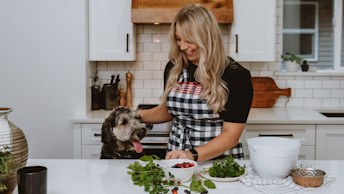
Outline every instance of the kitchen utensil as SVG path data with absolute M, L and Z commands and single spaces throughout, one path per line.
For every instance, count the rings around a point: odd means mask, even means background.
M 18 179 L 18 194 L 47 194 L 47 168 L 42 166 L 27 166 L 29 167 L 24 167 L 18 170 L 17 175 Z
M 324 177 L 326 174 L 325 172 L 319 169 L 311 168 L 296 168 L 291 171 L 291 172 L 293 179 L 293 181 L 297 184 L 301 186 L 308 187 L 318 187 L 322 185 L 324 181 Z
M 285 138 L 273 137 L 258 137 L 254 138 L 251 138 L 247 140 L 250 157 L 251 164 L 254 170 L 261 176 L 267 178 L 284 178 L 288 176 L 292 168 L 294 167 L 298 157 L 301 144 L 298 140 L 289 139 Z
M 115 79 L 115 75 L 112 75 L 111 78 L 110 84 L 104 84 L 102 90 L 102 94 L 104 97 L 105 106 L 103 107 L 107 110 L 111 110 L 118 106 L 119 104 L 119 99 L 120 93 L 119 95 L 118 87 L 120 79 L 119 80 L 119 75 L 117 75 L 115 83 L 113 83 Z
M 270 77 L 252 77 L 253 93 L 253 99 L 251 107 L 256 108 L 268 108 L 273 107 L 276 102 L 277 98 L 282 95 L 289 97 L 291 96 L 291 90 L 290 88 L 284 89 L 280 89 L 276 84 L 274 80 Z
M 127 73 L 126 74 L 127 87 L 126 94 L 126 107 L 127 105 L 130 109 L 131 108 L 133 107 L 132 100 L 132 77 L 133 77 L 132 73 L 129 72 Z

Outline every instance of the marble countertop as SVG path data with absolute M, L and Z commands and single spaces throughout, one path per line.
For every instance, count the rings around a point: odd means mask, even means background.
M 319 112 L 340 112 L 344 113 L 344 108 L 340 109 L 330 108 L 315 108 L 293 107 L 276 107 L 272 108 L 252 108 L 248 117 L 247 124 L 344 124 L 344 117 L 326 117 Z M 73 115 L 70 119 L 72 123 L 103 123 L 104 119 L 108 116 L 111 111 L 101 110 L 97 111 L 92 111 L 85 115 Z
M 46 166 L 48 170 L 47 172 L 48 192 L 50 194 L 83 194 L 92 193 L 103 194 L 122 193 L 131 194 L 145 193 L 143 188 L 133 184 L 130 175 L 127 174 L 129 164 L 134 162 L 136 160 L 104 160 L 58 159 L 29 159 L 27 166 Z M 306 164 L 311 164 L 329 173 L 335 177 L 335 181 L 328 186 L 324 188 L 308 192 L 306 193 L 343 193 L 342 184 L 344 181 L 344 160 L 329 160 L 325 161 L 319 160 L 300 160 L 299 163 Z M 249 194 L 261 193 L 245 185 L 239 181 L 235 182 L 216 182 L 216 189 L 210 191 L 210 193 L 218 194 L 228 193 L 229 190 L 232 193 L 251 193 Z M 196 176 L 200 177 L 199 172 L 204 166 L 209 165 L 209 161 L 199 163 L 199 166 L 196 171 Z M 249 166 L 249 161 L 246 160 L 237 162 L 241 165 L 245 164 Z M 185 183 L 185 185 L 189 185 L 190 181 Z M 14 194 L 18 193 L 17 188 L 14 193 Z M 184 190 L 181 186 L 179 189 Z

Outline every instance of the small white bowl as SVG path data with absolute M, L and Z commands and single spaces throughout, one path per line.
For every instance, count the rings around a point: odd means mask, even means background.
M 159 161 L 159 165 L 161 166 L 165 174 L 165 177 L 168 177 L 177 181 L 184 182 L 186 182 L 191 179 L 197 167 L 197 162 L 187 159 L 170 159 L 168 160 L 163 160 Z M 179 163 L 185 163 L 183 162 L 193 163 L 194 165 L 193 167 L 183 168 L 173 168 L 171 167 Z M 169 177 L 169 171 L 173 176 L 174 174 L 174 178 Z

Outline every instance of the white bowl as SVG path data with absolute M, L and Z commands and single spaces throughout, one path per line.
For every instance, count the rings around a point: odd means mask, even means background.
M 186 182 L 191 179 L 197 167 L 197 162 L 193 161 L 194 160 L 182 159 L 170 159 L 168 160 L 163 160 L 159 161 L 159 164 L 162 168 L 165 174 L 165 177 L 169 177 L 169 171 L 175 177 L 171 179 L 173 179 L 182 182 Z M 185 162 L 193 163 L 194 165 L 193 167 L 183 168 L 173 168 L 171 167 L 179 163 L 182 163 Z
M 259 137 L 255 138 L 247 139 L 250 157 L 251 164 L 254 170 L 261 176 L 267 178 L 284 178 L 289 175 L 297 160 L 301 144 L 298 140 L 289 139 L 285 138 L 271 137 Z

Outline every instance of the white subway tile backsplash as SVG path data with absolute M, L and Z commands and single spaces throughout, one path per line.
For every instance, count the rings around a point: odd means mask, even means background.
M 105 61 L 98 61 L 96 62 L 97 68 L 98 71 L 104 70 L 107 70 L 107 62 Z
M 161 27 L 162 27 L 162 31 L 161 32 L 165 34 L 169 34 L 171 26 L 170 24 L 162 24 Z
M 257 71 L 268 70 L 269 68 L 269 64 L 266 62 L 251 62 L 251 70 L 259 70 Z
M 159 98 L 144 98 L 143 103 L 146 104 L 159 104 L 160 102 Z
M 139 61 L 134 61 L 136 62 L 126 62 L 126 70 L 134 70 L 136 71 L 143 70 L 143 62 Z
M 323 88 L 340 88 L 340 81 L 338 80 L 324 80 L 323 83 Z
M 281 63 L 279 62 L 269 62 L 268 65 L 268 70 L 272 72 L 277 71 L 279 71 L 281 68 Z
M 143 51 L 146 52 L 161 52 L 161 44 L 159 43 L 144 43 L 143 46 Z
M 287 104 L 288 107 L 293 107 L 297 106 L 299 107 L 303 107 L 303 98 L 290 98 L 288 103 Z
M 136 46 L 136 51 L 139 52 L 143 52 L 143 43 L 137 43 Z
M 133 99 L 133 104 L 134 106 L 138 106 L 139 104 L 143 104 L 144 102 L 143 98 L 138 98 L 134 96 Z
M 148 88 L 138 88 L 133 91 L 134 95 L 135 98 L 140 97 L 144 98 L 145 97 L 152 97 L 152 89 Z
M 331 97 L 334 98 L 344 98 L 344 90 L 331 90 Z
M 153 40 L 151 40 L 155 43 L 167 43 L 168 41 L 168 34 L 153 34 Z
M 147 79 L 152 79 L 152 71 L 135 71 L 134 74 L 134 78 L 136 79 L 140 79 L 145 80 L 143 79 L 149 80 Z
M 316 80 L 305 80 L 305 88 L 310 88 L 317 89 L 322 88 L 322 81 Z
M 322 99 L 322 106 L 325 107 L 338 107 L 339 103 L 339 99 Z
M 271 71 L 260 71 L 260 76 L 263 77 L 272 77 L 273 76 L 273 72 Z
M 162 43 L 161 47 L 161 51 L 164 52 L 168 53 L 170 49 L 170 44 L 168 43 Z
M 312 97 L 312 90 L 308 89 L 296 89 L 295 92 L 295 97 L 299 98 L 301 97 L 305 98 L 306 97 Z
M 143 84 L 143 88 L 148 88 L 157 89 L 162 88 L 162 82 L 164 81 L 160 80 L 159 81 L 155 80 L 143 80 L 144 86 Z
M 277 86 L 282 89 L 285 88 L 287 88 L 287 81 L 285 80 L 275 80 Z
M 161 94 L 162 96 L 163 90 L 164 89 L 153 89 L 153 93 L 152 97 L 156 98 L 160 98 Z
M 304 106 L 307 107 L 321 107 L 321 103 L 322 103 L 321 99 L 311 98 L 305 98 L 304 101 Z
M 155 80 L 163 80 L 164 78 L 164 71 L 163 70 L 161 71 L 152 71 L 152 79 Z
M 146 43 L 144 42 L 148 43 L 151 43 L 152 41 L 152 34 L 138 34 L 137 37 L 137 42 L 140 43 Z
M 137 61 L 151 61 L 152 59 L 152 53 L 150 52 L 143 52 L 141 53 L 137 53 Z
M 134 89 L 138 89 L 136 88 L 141 89 L 143 88 L 143 80 L 141 79 L 133 79 L 132 84 L 132 88 Z M 126 88 L 126 81 L 125 83 L 123 81 L 124 86 L 123 84 L 123 87 Z
M 161 53 L 163 52 L 159 53 L 152 53 L 152 61 L 160 61 L 168 59 L 168 53 L 165 52 Z
M 147 24 L 143 26 L 143 33 L 148 34 L 146 33 L 154 34 L 161 33 L 162 28 L 161 25 L 153 25 Z
M 340 82 L 340 88 L 344 89 L 344 80 L 343 80 L 341 81 Z
M 288 80 L 287 83 L 287 87 L 294 88 L 299 88 L 297 89 L 301 88 L 304 88 L 304 81 L 302 80 Z
M 125 62 L 121 61 L 122 62 L 118 62 L 110 61 L 112 62 L 108 62 L 108 70 L 113 71 L 122 70 L 126 70 L 126 66 Z
M 344 107 L 344 99 L 340 99 L 340 107 Z
M 160 67 L 160 62 L 153 62 L 151 61 L 147 62 L 149 61 L 145 62 L 144 61 L 143 66 L 145 71 L 150 70 L 161 70 Z
M 331 96 L 330 93 L 331 90 L 323 90 L 325 89 L 321 90 L 316 89 L 314 90 L 313 91 L 313 97 L 318 98 L 329 98 Z

